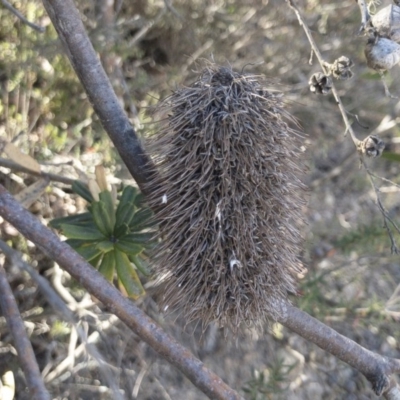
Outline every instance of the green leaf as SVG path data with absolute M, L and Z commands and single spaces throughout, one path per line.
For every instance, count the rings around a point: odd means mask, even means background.
M 98 229 L 94 228 L 86 227 L 82 227 L 74 225 L 66 224 L 62 224 L 61 227 L 62 233 L 69 239 L 79 239 L 89 241 L 104 240 L 104 236 Z
M 87 185 L 81 181 L 77 180 L 75 180 L 72 185 L 72 190 L 77 194 L 83 198 L 90 203 L 94 200 L 91 194 Z
M 108 216 L 110 220 L 110 224 L 113 231 L 115 223 L 115 208 L 111 192 L 107 190 L 103 191 L 99 194 L 100 203 L 105 207 L 105 211 Z
M 104 254 L 105 253 L 100 253 L 98 256 L 89 261 L 89 262 L 94 268 L 98 268 L 100 260 L 103 258 Z
M 129 241 L 122 241 L 120 240 L 115 243 L 115 247 L 119 249 L 121 251 L 129 255 L 136 255 L 142 252 L 143 250 L 143 246 L 138 244 L 133 243 Z
M 142 233 L 131 233 L 127 234 L 120 239 L 124 241 L 125 242 L 129 242 L 143 244 L 148 244 L 152 241 L 153 241 L 155 237 L 155 233 L 153 232 L 144 232 Z
M 95 223 L 99 231 L 103 233 L 107 238 L 113 234 L 113 225 L 108 211 L 106 206 L 103 202 L 99 201 L 97 202 L 93 202 L 90 209 Z
M 75 249 L 82 246 L 86 245 L 90 243 L 93 244 L 93 241 L 84 240 L 80 239 L 68 239 L 64 241 L 70 246 Z
M 152 221 L 149 220 L 152 216 L 152 212 L 149 208 L 145 208 L 136 212 L 129 225 L 129 228 L 133 231 L 135 231 L 143 229 L 152 225 Z
M 146 276 L 150 276 L 151 274 L 151 273 L 147 264 L 140 256 L 129 256 L 129 259 L 133 262 L 135 266 L 139 271 L 141 273 Z
M 114 243 L 108 240 L 104 240 L 104 241 L 97 243 L 96 248 L 97 248 L 103 252 L 103 253 L 107 253 L 114 249 Z
M 140 193 L 135 197 L 134 202 L 135 206 L 138 208 L 143 208 L 144 206 L 145 200 L 145 196 L 141 193 Z
M 101 255 L 102 251 L 92 244 L 88 244 L 90 245 L 86 245 L 76 248 L 75 247 L 75 251 L 88 261 L 92 260 L 100 255 Z
M 136 299 L 142 296 L 145 292 L 145 291 L 135 270 L 131 264 L 127 255 L 124 253 L 116 249 L 115 252 L 115 257 L 117 274 L 129 297 Z
M 400 154 L 391 152 L 383 152 L 381 156 L 383 158 L 390 161 L 400 162 Z
M 115 230 L 114 232 L 118 231 L 121 226 L 126 225 L 128 226 L 132 219 L 135 213 L 136 208 L 135 207 L 133 203 L 134 202 L 128 202 L 124 204 L 123 205 L 119 204 L 116 212 L 116 217 Z
M 94 221 L 92 216 L 89 212 L 85 212 L 85 213 L 78 214 L 65 217 L 56 218 L 50 221 L 49 225 L 53 228 L 57 229 L 61 229 L 61 224 L 66 224 L 84 226 L 89 226 L 94 225 Z
M 116 239 L 123 237 L 129 232 L 129 228 L 128 224 L 124 223 L 117 227 L 117 225 L 114 229 L 114 233 L 113 234 Z
M 115 256 L 115 251 L 111 251 L 105 254 L 99 267 L 99 271 L 108 281 L 112 282 L 113 280 L 116 261 Z
M 134 201 L 138 193 L 138 189 L 132 186 L 126 186 L 123 190 L 122 194 L 120 198 L 118 207 L 124 207 L 125 204 L 134 203 Z

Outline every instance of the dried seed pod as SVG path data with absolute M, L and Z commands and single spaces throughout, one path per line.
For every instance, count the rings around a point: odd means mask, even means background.
M 269 316 L 274 318 L 282 313 L 281 305 L 288 292 L 295 292 L 297 276 L 304 271 L 298 257 L 301 240 L 298 225 L 304 188 L 298 177 L 304 170 L 296 162 L 300 156 L 299 133 L 290 128 L 285 120 L 291 118 L 284 109 L 280 93 L 270 91 L 262 77 L 242 74 L 211 64 L 192 85 L 177 90 L 159 106 L 159 111 L 163 117 L 160 130 L 149 138 L 148 148 L 161 174 L 150 183 L 152 191 L 151 204 L 159 209 L 155 216 L 160 224 L 162 241 L 154 256 L 159 275 L 163 277 L 163 305 L 181 308 L 187 320 L 202 319 L 204 326 L 213 320 L 236 331 L 243 322 L 255 326 Z
M 380 36 L 374 36 L 369 38 L 367 44 L 365 48 L 365 54 L 367 61 L 369 67 L 378 71 L 383 71 L 391 69 L 394 66 L 399 63 L 400 59 L 400 44 L 397 43 L 389 39 L 383 38 L 378 37 Z
M 375 135 L 370 135 L 361 142 L 361 152 L 369 157 L 380 157 L 385 147 L 385 144 L 382 139 Z
M 383 8 L 377 13 L 371 17 L 371 21 L 372 25 L 375 29 L 379 36 L 385 38 L 390 39 L 400 44 L 400 7 L 396 5 L 390 5 Z
M 345 56 L 341 56 L 340 58 L 336 59 L 332 65 L 330 67 L 333 76 L 337 79 L 345 80 L 349 79 L 353 77 L 353 73 L 351 70 L 354 64 L 353 63 L 349 58 Z
M 315 73 L 310 77 L 309 81 L 310 91 L 319 94 L 327 94 L 331 91 L 332 85 L 332 81 L 330 77 L 325 75 L 321 72 L 317 72 L 319 73 Z

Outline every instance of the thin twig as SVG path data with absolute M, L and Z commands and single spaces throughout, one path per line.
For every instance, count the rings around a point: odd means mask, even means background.
M 400 234 L 400 229 L 392 218 L 390 217 L 388 212 L 383 205 L 380 194 L 379 188 L 375 185 L 374 178 L 374 174 L 371 173 L 364 160 L 361 158 L 361 163 L 366 171 L 371 184 L 374 190 L 375 194 L 376 202 L 381 213 L 383 217 L 384 226 L 390 238 L 391 244 L 391 250 L 392 254 L 399 254 L 399 250 L 396 243 L 393 233 L 390 227 L 390 224 Z
M 13 337 L 21 367 L 24 373 L 32 398 L 36 400 L 50 400 L 50 396 L 44 385 L 39 368 L 33 350 L 32 346 L 27 336 L 24 324 L 18 309 L 18 306 L 14 297 L 5 272 L 3 265 L 0 264 L 0 305 L 7 322 L 10 331 Z
M 365 29 L 370 19 L 370 15 L 368 9 L 367 4 L 365 0 L 357 0 L 358 5 L 360 9 L 361 14 L 362 24 L 360 28 L 359 33 L 360 35 Z
M 398 249 L 392 232 L 390 226 L 391 224 L 398 232 L 398 228 L 392 219 L 390 218 L 381 201 L 379 190 L 374 183 L 371 175 L 361 155 L 361 163 L 365 169 L 368 175 L 375 193 L 378 208 L 383 216 L 385 228 L 390 236 L 392 253 L 398 253 Z M 293 0 L 286 0 L 289 6 L 295 13 L 301 26 L 306 34 L 312 50 L 316 55 L 320 65 L 325 74 L 329 74 L 326 68 L 328 64 L 323 58 L 304 19 Z M 346 128 L 345 135 L 348 131 L 357 150 L 360 150 L 361 141 L 356 136 L 349 121 L 347 114 L 348 114 L 344 107 L 340 97 L 332 81 L 332 93 L 336 101 Z M 366 24 L 369 19 L 368 11 L 364 0 L 358 0 L 358 3 L 362 11 L 362 22 Z M 367 14 L 364 13 L 366 9 Z
M 29 21 L 16 9 L 7 1 L 6 0 L 2 0 L 2 3 L 6 9 L 7 9 L 17 17 L 24 23 L 28 26 L 37 31 L 41 33 L 45 32 L 45 27 L 40 26 L 33 23 Z
M 329 75 L 329 71 L 325 68 L 328 64 L 323 58 L 308 26 L 296 5 L 295 5 L 293 0 L 286 0 L 289 6 L 295 13 L 298 19 L 299 23 L 303 29 L 307 37 L 311 47 L 318 60 L 321 67 L 325 74 L 325 75 Z M 361 143 L 359 139 L 357 139 L 347 115 L 348 114 L 337 91 L 332 80 L 332 88 L 331 86 L 332 93 L 336 101 L 346 127 L 345 136 L 349 132 L 352 140 L 357 149 Z
M 153 20 L 147 21 L 144 25 L 132 38 L 129 42 L 128 45 L 129 47 L 133 47 L 137 45 L 137 44 L 148 32 L 153 26 L 159 22 L 166 12 L 166 8 L 163 8 Z
M 167 334 L 152 320 L 129 299 L 125 297 L 96 270 L 67 244 L 63 242 L 49 229 L 41 224 L 39 220 L 22 207 L 6 190 L 1 184 L 0 186 L 0 215 L 40 248 L 88 290 L 91 294 L 97 298 L 117 316 L 134 332 L 144 341 L 169 362 L 177 368 L 196 386 L 212 399 L 219 400 L 236 400 L 243 398 L 206 367 L 178 342 Z
M 45 172 L 41 171 L 41 172 L 34 171 L 19 164 L 9 159 L 0 158 L 0 167 L 5 167 L 17 172 L 21 172 L 36 176 L 41 176 L 39 177 L 47 178 L 52 181 L 64 183 L 71 186 L 75 179 L 65 177 L 65 176 Z
M 45 297 L 47 301 L 61 317 L 75 328 L 79 336 L 82 343 L 82 350 L 86 349 L 88 353 L 96 362 L 104 379 L 105 382 L 107 382 L 113 393 L 113 397 L 118 400 L 122 398 L 109 367 L 100 353 L 92 342 L 90 337 L 88 338 L 86 333 L 77 323 L 78 319 L 54 290 L 46 279 L 37 272 L 33 267 L 23 260 L 21 256 L 18 252 L 11 248 L 4 242 L 0 240 L 0 249 L 9 260 L 17 267 L 28 273 L 38 286 L 40 290 Z M 81 353 L 75 352 L 75 357 L 78 357 Z M 73 308 L 77 309 L 78 305 Z M 96 333 L 98 338 L 98 332 L 93 332 Z

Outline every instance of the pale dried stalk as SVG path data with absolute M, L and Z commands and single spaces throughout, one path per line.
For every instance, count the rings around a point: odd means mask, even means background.
M 50 396 L 43 382 L 38 364 L 37 363 L 33 349 L 28 337 L 23 321 L 19 312 L 18 307 L 10 286 L 8 282 L 6 273 L 3 266 L 0 263 L 0 305 L 7 322 L 7 324 L 14 341 L 21 367 L 24 373 L 32 399 L 37 400 L 50 400 Z
M 392 253 L 398 254 L 399 250 L 396 244 L 393 233 L 390 227 L 390 225 L 394 227 L 397 232 L 398 228 L 394 222 L 389 216 L 381 201 L 379 189 L 374 182 L 371 173 L 366 165 L 362 155 L 360 155 L 360 161 L 368 175 L 375 194 L 376 202 L 383 217 L 385 229 L 387 230 L 391 243 L 391 249 Z M 293 0 L 286 0 L 289 7 L 293 10 L 297 17 L 300 24 L 305 32 L 313 52 L 314 52 L 324 73 L 328 74 L 326 67 L 327 63 L 323 58 L 309 28 L 296 5 L 295 5 Z M 332 93 L 336 101 L 346 127 L 345 136 L 348 131 L 357 150 L 359 151 L 362 143 L 356 136 L 347 115 L 348 114 L 337 91 L 333 82 L 332 83 Z M 369 20 L 369 14 L 362 13 L 363 24 Z M 364 0 L 358 1 L 358 3 L 362 11 L 366 6 Z
M 97 298 L 117 316 L 144 341 L 169 362 L 177 368 L 197 387 L 214 400 L 241 400 L 241 396 L 227 385 L 216 375 L 208 369 L 186 349 L 167 334 L 129 299 L 125 297 L 97 271 L 67 244 L 61 241 L 51 230 L 44 226 L 31 214 L 26 210 L 0 185 L 0 215 L 19 230 L 26 238 L 34 243 L 63 268 L 67 271 L 93 295 Z

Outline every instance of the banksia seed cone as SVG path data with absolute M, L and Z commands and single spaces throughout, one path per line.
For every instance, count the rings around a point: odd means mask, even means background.
M 230 68 L 220 67 L 212 64 L 205 69 L 199 79 L 191 85 L 177 90 L 159 106 L 159 111 L 165 117 L 158 132 L 150 139 L 149 148 L 160 173 L 149 186 L 153 189 L 151 202 L 160 225 L 162 239 L 156 259 L 160 275 L 164 277 L 163 305 L 179 307 L 188 320 L 201 319 L 206 326 L 212 320 L 236 330 L 242 322 L 253 326 L 269 316 L 275 319 L 281 312 L 281 300 L 286 299 L 288 292 L 295 292 L 296 277 L 303 270 L 298 258 L 300 243 L 299 222 L 304 188 L 297 176 L 304 171 L 296 162 L 300 156 L 299 143 L 300 135 L 289 127 L 285 121 L 291 118 L 284 109 L 280 94 L 269 91 L 260 77 L 233 72 Z

